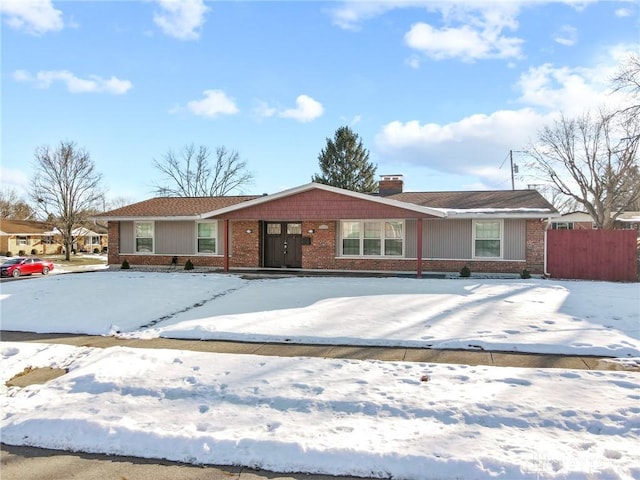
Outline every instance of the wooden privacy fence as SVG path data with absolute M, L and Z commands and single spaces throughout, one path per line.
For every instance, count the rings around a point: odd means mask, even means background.
M 633 282 L 638 281 L 638 250 L 636 230 L 547 230 L 547 272 L 554 278 L 617 281 Z

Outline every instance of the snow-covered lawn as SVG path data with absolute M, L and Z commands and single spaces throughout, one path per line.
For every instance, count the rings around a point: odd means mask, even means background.
M 448 478 L 586 478 L 640 479 L 640 372 L 510 368 L 440 364 L 273 357 L 122 348 L 96 349 L 54 345 L 2 342 L 1 347 L 3 384 L 0 390 L 2 441 L 7 443 L 218 464 L 238 464 L 284 472 L 295 471 L 415 479 Z M 146 338 L 155 336 L 366 345 L 418 346 L 609 355 L 632 361 L 640 355 L 640 290 L 637 284 L 535 280 L 425 280 L 385 278 L 295 278 L 248 280 L 233 275 L 107 271 L 3 283 L 0 304 L 3 330 L 113 334 Z M 41 386 L 5 387 L 4 382 L 27 367 L 67 367 L 70 372 Z

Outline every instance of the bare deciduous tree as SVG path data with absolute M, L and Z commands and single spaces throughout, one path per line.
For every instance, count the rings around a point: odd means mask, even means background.
M 100 203 L 103 196 L 103 192 L 100 187 L 101 175 L 97 172 L 88 152 L 77 147 L 74 142 L 62 141 L 55 149 L 45 146 L 39 147 L 35 153 L 35 169 L 36 173 L 31 182 L 30 195 L 36 208 L 41 211 L 50 223 L 60 231 L 65 247 L 65 256 L 68 261 L 73 242 L 72 233 L 75 227 L 80 226 L 86 221 L 88 216 Z
M 589 213 L 598 228 L 611 229 L 618 216 L 632 205 L 640 193 L 640 188 L 637 153 L 640 128 L 640 121 L 638 117 L 625 115 L 620 112 L 611 114 L 600 110 L 597 115 L 587 114 L 575 119 L 563 117 L 551 126 L 547 126 L 540 132 L 537 145 L 531 147 L 529 152 L 535 160 L 530 166 L 543 180 L 550 181 L 553 189 L 573 199 Z
M 237 151 L 230 151 L 223 147 L 217 147 L 214 158 L 208 147 L 202 145 L 197 148 L 192 144 L 185 146 L 177 155 L 173 150 L 169 150 L 160 160 L 154 159 L 153 164 L 155 168 L 163 174 L 164 182 L 153 185 L 155 193 L 162 196 L 185 197 L 222 196 L 251 183 L 253 176 L 247 169 L 247 162 L 242 160 Z
M 630 105 L 622 111 L 628 114 L 636 116 L 640 115 L 640 56 L 637 54 L 632 54 L 621 64 L 617 73 L 612 80 L 614 91 L 626 93 L 630 100 Z
M 21 220 L 32 219 L 34 215 L 34 211 L 19 195 L 15 189 L 11 188 L 3 188 L 0 192 L 0 219 L 6 219 Z

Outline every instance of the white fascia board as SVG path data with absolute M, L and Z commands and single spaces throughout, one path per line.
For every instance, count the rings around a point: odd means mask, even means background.
M 190 216 L 124 216 L 102 217 L 89 217 L 89 220 L 106 221 L 173 221 L 196 220 L 201 219 L 201 215 L 194 215 Z
M 443 209 L 439 209 L 421 206 L 414 204 L 375 196 L 363 193 L 355 192 L 327 185 L 312 182 L 307 184 L 279 192 L 274 194 L 266 195 L 244 202 L 210 212 L 201 214 L 199 218 L 206 218 L 216 216 L 251 207 L 275 200 L 283 198 L 315 189 L 322 190 L 354 198 L 413 211 L 420 213 L 438 217 L 445 217 L 446 213 Z
M 455 210 L 446 210 L 447 218 L 466 219 L 488 218 L 492 219 L 507 218 L 521 218 L 525 219 L 548 218 L 555 218 L 561 216 L 561 214 L 557 212 L 551 212 L 547 209 L 467 209 L 469 210 L 457 209 Z

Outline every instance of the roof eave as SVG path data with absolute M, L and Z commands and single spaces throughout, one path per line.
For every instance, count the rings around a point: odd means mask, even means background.
M 89 220 L 114 221 L 160 221 L 164 220 L 175 221 L 190 221 L 202 219 L 204 217 L 201 215 L 177 216 L 132 216 L 115 216 L 93 217 L 89 217 Z
M 531 212 L 483 212 L 455 212 L 447 211 L 447 218 L 464 219 L 474 219 L 478 218 L 489 219 L 502 219 L 506 218 L 525 219 L 538 219 L 555 218 L 561 216 L 558 212 L 543 212 L 539 211 Z

